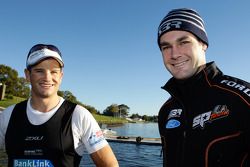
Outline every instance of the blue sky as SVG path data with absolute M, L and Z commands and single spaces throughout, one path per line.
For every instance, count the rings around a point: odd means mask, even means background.
M 160 88 L 171 77 L 163 64 L 161 54 L 157 45 L 157 28 L 161 20 L 171 8 L 188 7 L 197 10 L 204 19 L 210 45 L 207 52 L 207 61 L 215 61 L 222 71 L 226 74 L 236 76 L 250 82 L 250 59 L 249 46 L 250 14 L 249 9 L 250 1 L 246 0 L 238 1 L 233 0 L 223 1 L 201 1 L 193 0 L 185 1 L 163 0 L 74 0 L 70 1 L 62 0 L 47 0 L 39 1 L 29 0 L 19 1 L 1 1 L 0 10 L 0 23 L 1 27 L 0 48 L 0 64 L 4 64 L 17 70 L 20 76 L 24 76 L 25 61 L 28 50 L 36 43 L 48 43 L 57 45 L 62 52 L 65 65 L 63 82 L 60 90 L 69 90 L 83 103 L 93 106 L 101 112 L 108 106 L 112 104 L 127 104 L 130 108 L 130 114 L 135 113 L 142 115 L 157 115 L 162 104 L 169 98 L 169 94 Z

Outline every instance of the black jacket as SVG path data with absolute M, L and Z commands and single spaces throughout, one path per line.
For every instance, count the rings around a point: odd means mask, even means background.
M 163 88 L 168 91 L 171 96 L 160 110 L 158 119 L 159 129 L 163 145 L 164 166 L 171 167 L 182 167 L 186 166 L 199 167 L 249 167 L 250 165 L 250 84 L 242 80 L 224 75 L 216 66 L 214 62 L 207 64 L 203 70 L 193 77 L 184 81 L 179 81 L 173 78 L 170 79 Z

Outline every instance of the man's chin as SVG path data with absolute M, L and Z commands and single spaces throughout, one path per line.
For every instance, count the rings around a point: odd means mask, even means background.
M 40 96 L 42 98 L 48 98 L 52 96 L 54 94 L 50 93 L 46 92 L 47 93 L 41 93 Z
M 185 80 L 193 76 L 190 74 L 189 74 L 182 72 L 177 72 L 179 73 L 174 73 L 176 74 L 172 73 L 173 77 L 179 80 Z

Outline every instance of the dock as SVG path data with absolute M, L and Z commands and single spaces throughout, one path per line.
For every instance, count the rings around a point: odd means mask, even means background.
M 146 138 L 138 136 L 139 137 L 123 136 L 105 136 L 106 140 L 109 142 L 127 143 L 130 143 L 140 145 L 159 145 L 160 147 L 161 143 L 161 139 L 159 138 Z

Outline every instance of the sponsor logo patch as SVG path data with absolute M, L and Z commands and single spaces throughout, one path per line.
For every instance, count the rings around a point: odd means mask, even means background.
M 13 167 L 54 167 L 50 160 L 38 159 L 14 159 L 13 163 L 14 161 Z
M 102 131 L 101 130 L 94 133 L 92 133 L 88 141 L 90 145 L 91 146 L 92 146 L 99 143 L 104 140 L 104 137 Z
M 168 116 L 168 119 L 173 118 L 180 117 L 182 112 L 182 109 L 175 109 L 171 110 Z
M 228 116 L 229 114 L 229 110 L 226 105 L 218 105 L 216 106 L 215 106 L 213 110 L 205 113 L 203 113 L 197 116 L 193 119 L 193 127 L 192 125 L 193 129 L 194 129 L 198 127 L 202 128 L 202 130 L 205 126 L 205 124 L 209 122 L 210 123 L 214 121 L 215 120 L 221 119 Z
M 168 129 L 172 129 L 180 126 L 180 122 L 178 120 L 172 119 L 168 121 L 166 125 L 167 130 Z

